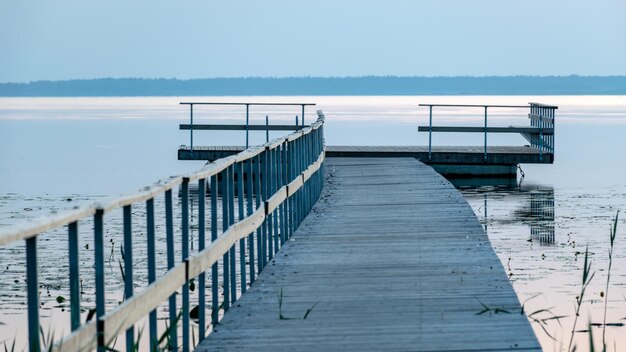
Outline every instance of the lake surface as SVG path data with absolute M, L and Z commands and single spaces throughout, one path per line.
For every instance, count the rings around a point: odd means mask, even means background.
M 527 313 L 548 309 L 533 316 L 532 326 L 546 351 L 567 349 L 572 329 L 576 297 L 579 293 L 584 253 L 588 246 L 595 275 L 584 297 L 575 337 L 580 350 L 587 348 L 587 323 L 603 323 L 610 226 L 618 208 L 626 212 L 626 96 L 431 96 L 426 97 L 212 97 L 210 101 L 285 101 L 318 103 L 314 109 L 307 109 L 305 118 L 308 123 L 315 119 L 315 109 L 323 110 L 326 116 L 325 134 L 328 145 L 427 145 L 429 135 L 417 132 L 417 126 L 428 124 L 428 111 L 418 103 L 525 105 L 531 101 L 559 106 L 556 117 L 556 155 L 554 165 L 521 165 L 524 177 L 517 187 L 462 185 L 458 186 L 484 225 L 494 247 Z M 189 143 L 189 131 L 178 131 L 178 124 L 189 122 L 189 109 L 177 103 L 199 98 L 171 97 L 145 98 L 0 98 L 0 226 L 6 226 L 87 202 L 102 201 L 112 196 L 135 191 L 160 179 L 198 169 L 203 162 L 176 161 L 177 146 Z M 609 350 L 626 348 L 626 225 L 625 214 L 619 220 L 608 295 L 607 326 L 606 335 Z M 13 322 L 24 316 L 23 268 L 13 264 L 24 255 L 19 245 L 0 249 L 0 341 L 20 334 L 21 325 Z M 434 124 L 483 126 L 483 109 L 435 108 Z M 197 107 L 194 112 L 194 122 L 245 122 L 245 108 Z M 244 145 L 246 135 L 238 132 L 195 132 L 194 145 Z M 252 107 L 251 122 L 263 124 L 267 114 L 271 123 L 291 123 L 301 108 L 272 108 Z M 489 126 L 528 125 L 527 109 L 494 109 L 489 112 Z M 482 145 L 482 135 L 438 133 L 433 135 L 433 145 Z M 52 299 L 64 289 L 62 284 L 46 286 L 49 297 L 46 316 L 61 314 Z M 523 145 L 528 143 L 520 136 L 489 136 L 489 143 L 495 145 Z M 55 255 L 66 250 L 50 241 L 42 244 L 42 257 Z M 264 132 L 257 132 L 250 137 L 253 144 L 265 142 Z M 602 327 L 593 327 L 596 342 L 602 340 Z M 63 282 L 62 275 L 42 280 Z M 120 296 L 112 295 L 111 305 Z M 111 274 L 119 271 L 113 264 Z M 483 309 L 477 301 L 476 311 Z

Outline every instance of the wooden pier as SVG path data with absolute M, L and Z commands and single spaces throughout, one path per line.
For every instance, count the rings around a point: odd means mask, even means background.
M 541 350 L 504 269 L 474 213 L 460 193 L 436 171 L 463 160 L 463 167 L 512 167 L 510 162 L 553 162 L 553 141 L 554 107 L 531 106 L 532 129 L 524 130 L 532 144 L 528 147 L 498 147 L 485 145 L 481 147 L 331 147 L 324 146 L 324 114 L 318 110 L 318 120 L 287 135 L 252 148 L 224 147 L 220 149 L 193 146 L 193 105 L 197 103 L 190 104 L 190 147 L 179 149 L 179 159 L 215 160 L 198 171 L 160 181 L 135 193 L 0 230 L 0 246 L 25 242 L 29 351 L 42 351 L 38 257 L 41 235 L 64 228 L 68 235 L 70 332 L 47 349 L 54 351 L 105 350 L 122 334 L 127 351 L 134 351 L 140 321 L 147 318 L 150 350 L 162 349 L 190 351 L 198 340 L 197 350 L 376 350 L 464 351 Z M 124 248 L 124 302 L 115 306 L 106 305 L 105 224 L 115 221 L 116 210 L 120 210 Z M 95 317 L 83 323 L 80 285 L 83 270 L 95 270 Z M 147 235 L 147 258 L 133 258 L 133 242 L 138 240 L 136 222 L 144 223 Z M 83 266 L 78 254 L 85 235 L 93 236 L 93 265 Z M 166 242 L 167 268 L 156 268 L 156 238 Z M 134 284 L 135 265 L 146 262 L 148 274 L 147 286 Z M 166 319 L 171 328 L 164 332 L 157 319 Z M 155 208 L 155 197 L 164 200 L 163 208 Z M 173 202 L 173 191 L 178 187 L 180 202 Z M 191 186 L 213 192 L 190 192 Z M 197 307 L 192 307 L 192 295 L 197 295 Z M 165 228 L 156 228 L 156 222 L 165 222 Z M 547 127 L 543 115 L 552 117 Z M 230 129 L 232 125 L 220 125 L 217 129 Z M 193 251 L 192 241 L 197 241 L 198 251 Z M 133 215 L 136 207 L 147 210 Z M 90 220 L 93 226 L 78 226 Z M 244 103 L 247 115 L 251 103 Z
M 550 164 L 554 163 L 555 139 L 555 111 L 559 107 L 531 102 L 528 106 L 508 105 L 468 105 L 446 104 L 420 104 L 420 107 L 427 107 L 429 112 L 429 124 L 425 126 L 418 126 L 418 131 L 428 133 L 428 146 L 327 146 L 326 152 L 329 157 L 411 157 L 430 165 L 438 172 L 447 176 L 476 177 L 516 177 L 519 164 Z M 292 130 L 299 127 L 298 122 L 294 125 L 270 125 L 266 118 L 266 125 L 250 125 L 246 116 L 246 125 L 200 124 L 193 125 L 193 110 L 191 110 L 190 124 L 180 124 L 179 129 L 190 131 L 190 146 L 181 145 L 178 150 L 178 160 L 204 160 L 211 161 L 239 153 L 248 147 L 249 131 L 265 131 L 267 140 L 271 130 Z M 479 108 L 484 111 L 484 121 L 482 126 L 433 126 L 433 108 L 459 108 L 472 109 Z M 193 146 L 193 130 L 240 130 L 246 132 L 246 146 Z M 528 126 L 490 126 L 488 122 L 488 110 L 503 109 L 528 109 Z M 479 133 L 483 135 L 484 145 L 476 146 L 433 146 L 432 134 L 441 133 Z M 524 146 L 494 146 L 488 144 L 488 134 L 519 134 L 530 143 Z M 318 115 L 323 113 L 318 110 Z
M 520 314 L 520 304 L 503 268 L 486 235 L 469 205 L 457 190 L 430 167 L 412 158 L 333 158 L 326 161 L 327 174 L 325 187 L 320 200 L 292 238 L 273 259 L 250 288 L 197 350 L 202 351 L 252 350 L 257 351 L 365 351 L 462 351 L 541 350 L 525 315 Z M 278 301 L 282 291 L 282 304 Z

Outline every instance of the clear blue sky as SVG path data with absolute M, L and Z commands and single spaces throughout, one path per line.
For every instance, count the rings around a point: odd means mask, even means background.
M 140 1 L 117 0 L 96 1 L 0 0 L 0 83 L 99 77 L 194 78 L 254 76 L 454 75 L 626 75 L 626 0 L 494 0 L 368 1 L 334 0 L 299 1 L 294 0 L 238 1 Z

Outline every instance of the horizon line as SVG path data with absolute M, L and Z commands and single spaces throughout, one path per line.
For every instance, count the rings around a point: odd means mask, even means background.
M 159 77 L 155 78 L 143 77 L 108 77 L 86 78 L 73 78 L 53 80 L 46 79 L 18 82 L 14 81 L 0 82 L 1 85 L 18 84 L 23 85 L 39 83 L 53 83 L 77 81 L 127 80 L 154 80 L 177 81 L 185 82 L 189 81 L 210 80 L 240 80 L 253 79 L 260 80 L 264 79 L 273 80 L 302 79 L 348 79 L 381 78 L 396 78 L 405 79 L 409 78 L 430 79 L 448 79 L 471 78 L 570 78 L 626 78 L 626 74 L 604 75 L 582 75 L 578 74 L 560 75 L 524 75 L 521 74 L 517 75 L 435 75 L 431 76 L 425 75 L 372 75 L 350 76 L 312 76 L 308 75 L 300 76 L 223 76 L 195 78 Z

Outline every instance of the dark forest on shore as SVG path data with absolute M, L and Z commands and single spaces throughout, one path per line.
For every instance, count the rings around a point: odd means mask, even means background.
M 256 77 L 240 78 L 215 78 L 182 80 L 178 79 L 111 78 L 53 81 L 38 81 L 26 83 L 0 83 L 0 96 L 9 97 L 37 97 L 92 96 L 232 96 L 275 95 L 286 96 L 309 95 L 478 95 L 619 95 L 626 94 L 626 76 L 573 76 L 494 76 L 478 77 L 466 76 L 444 77 L 407 77 L 385 76 L 343 77 L 303 77 L 269 78 Z

